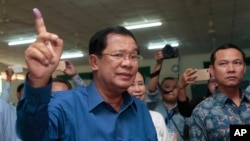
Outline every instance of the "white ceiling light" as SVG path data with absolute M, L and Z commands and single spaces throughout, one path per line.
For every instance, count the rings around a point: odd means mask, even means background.
M 124 27 L 130 30 L 133 29 L 146 28 L 151 27 L 160 26 L 163 24 L 160 22 L 155 22 L 151 23 L 147 23 L 135 25 L 133 25 L 126 26 Z
M 167 43 L 160 43 L 156 44 L 150 44 L 148 47 L 149 50 L 154 49 L 160 49 L 164 47 Z M 175 42 L 177 43 L 171 43 L 169 44 L 173 47 L 178 47 L 179 45 L 179 43 Z
M 31 39 L 17 40 L 8 42 L 9 47 L 10 46 L 19 45 L 32 43 L 37 39 L 33 38 Z
M 170 45 L 173 47 L 178 47 L 179 45 L 179 43 L 171 43 Z
M 65 53 L 64 51 L 61 57 L 61 59 L 65 59 L 76 58 L 83 57 L 84 55 L 82 51 L 78 51 L 70 52 L 65 51 Z

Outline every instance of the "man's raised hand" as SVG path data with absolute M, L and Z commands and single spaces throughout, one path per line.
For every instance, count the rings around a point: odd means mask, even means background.
M 35 21 L 36 25 L 36 29 L 38 34 L 36 41 L 29 46 L 25 51 L 25 59 L 29 72 L 29 82 L 30 82 L 32 86 L 37 87 L 42 86 L 47 84 L 53 72 L 56 68 L 59 62 L 62 53 L 63 47 L 63 41 L 55 34 L 47 32 L 47 31 L 42 15 L 38 9 L 34 7 L 33 12 L 36 18 Z

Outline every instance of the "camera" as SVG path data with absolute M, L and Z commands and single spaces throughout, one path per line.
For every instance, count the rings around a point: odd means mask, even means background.
M 178 53 L 178 52 L 177 48 L 173 48 L 171 45 L 167 44 L 167 46 L 166 44 L 162 50 L 162 54 L 163 52 L 164 59 L 168 59 L 175 58 L 179 56 Z

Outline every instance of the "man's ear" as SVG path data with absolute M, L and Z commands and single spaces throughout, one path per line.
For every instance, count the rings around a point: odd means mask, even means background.
M 92 69 L 92 71 L 94 71 L 98 70 L 99 66 L 99 59 L 97 55 L 91 54 L 89 57 L 89 63 Z
M 209 68 L 210 77 L 213 76 L 214 76 L 214 66 L 212 65 L 210 65 Z
M 246 62 L 244 65 L 244 75 L 246 72 L 246 68 L 247 70 Z

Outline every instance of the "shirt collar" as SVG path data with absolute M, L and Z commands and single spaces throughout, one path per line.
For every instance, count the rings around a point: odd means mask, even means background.
M 214 93 L 213 96 L 223 107 L 229 99 L 226 95 L 222 94 L 216 87 L 216 89 Z M 240 89 L 241 93 L 241 101 L 245 99 L 244 98 L 249 102 L 250 102 L 250 93 L 246 91 Z
M 105 102 L 101 95 L 97 89 L 93 81 L 91 81 L 89 85 L 86 88 L 88 100 L 89 106 L 89 111 L 93 110 L 96 107 L 102 103 L 106 103 Z M 127 91 L 123 93 L 123 98 L 124 102 L 121 108 L 120 112 L 122 112 L 128 108 L 128 107 L 132 106 L 132 107 L 136 113 L 137 109 L 135 102 L 134 101 L 134 100 L 130 94 Z
M 133 97 L 132 97 L 127 91 L 123 93 L 123 96 L 124 102 L 121 108 L 120 112 L 122 112 L 131 106 L 131 107 L 135 113 L 137 112 L 137 108 L 135 102 L 136 98 L 138 100 L 137 98 Z
M 242 99 L 245 98 L 249 103 L 250 101 L 250 92 L 246 91 L 247 90 L 242 90 Z
M 222 105 L 224 105 L 226 103 L 227 99 L 227 97 L 223 94 L 216 88 L 214 94 L 212 95 L 218 102 L 219 103 Z
M 167 106 L 166 102 L 164 102 L 164 104 L 167 110 L 170 111 L 174 111 L 178 110 L 177 101 L 175 104 L 173 107 L 174 108 L 169 109 Z

